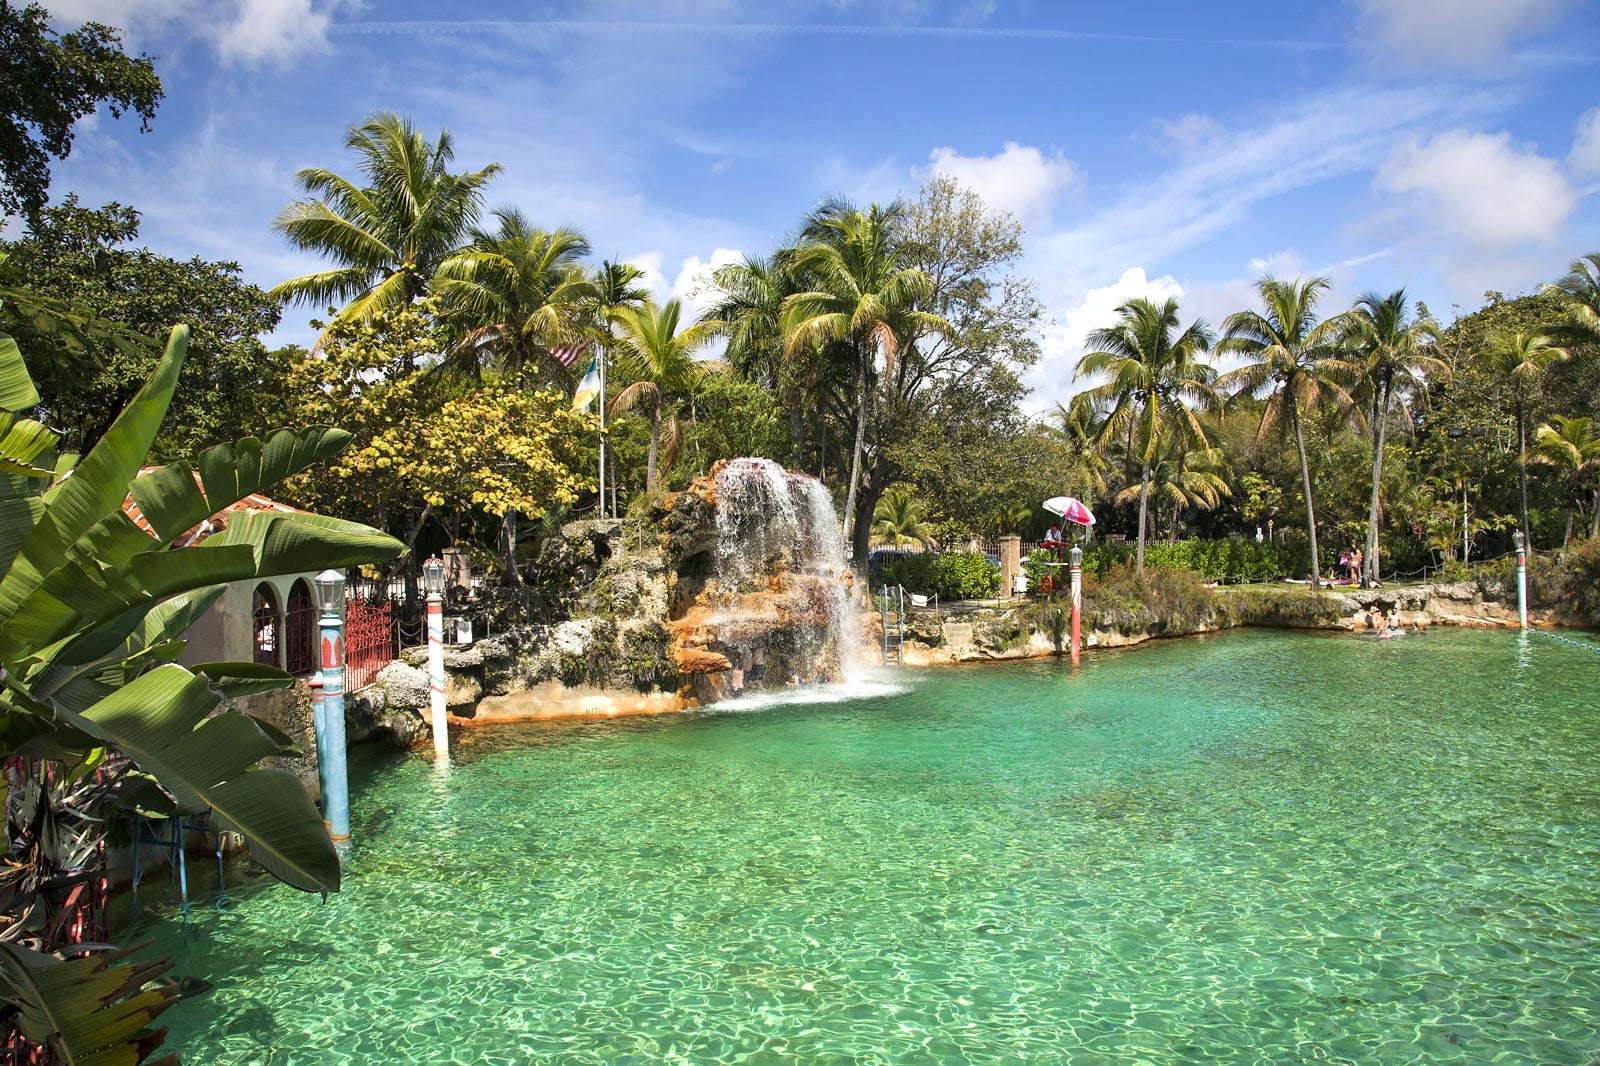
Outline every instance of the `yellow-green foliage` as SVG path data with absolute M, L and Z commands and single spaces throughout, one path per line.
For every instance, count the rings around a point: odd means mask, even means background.
M 341 425 L 356 435 L 354 445 L 326 466 L 291 483 L 294 500 L 378 520 L 386 506 L 405 507 L 417 499 L 438 508 L 478 509 L 498 517 L 513 509 L 536 519 L 554 504 L 569 505 L 594 484 L 577 448 L 594 433 L 596 416 L 572 411 L 565 396 L 552 389 L 525 390 L 491 376 L 472 388 L 453 385 L 423 369 L 436 359 L 442 343 L 426 303 L 364 323 L 338 323 L 329 329 L 321 355 L 304 358 L 292 371 L 292 394 L 304 398 L 295 417 L 309 422 Z

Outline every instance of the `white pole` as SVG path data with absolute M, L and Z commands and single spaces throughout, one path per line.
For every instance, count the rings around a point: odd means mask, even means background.
M 428 631 L 428 656 L 431 723 L 435 756 L 442 759 L 448 757 L 448 733 L 442 637 L 442 595 L 437 591 L 430 591 L 426 596 Z
M 1516 563 L 1519 621 L 1521 630 L 1528 630 L 1526 580 L 1526 544 L 1522 531 L 1518 530 L 1513 533 L 1516 549 Z

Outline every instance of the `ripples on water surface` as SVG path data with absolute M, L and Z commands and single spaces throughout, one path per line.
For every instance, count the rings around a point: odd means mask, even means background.
M 164 1016 L 188 1064 L 661 1063 L 1596 1062 L 1600 920 L 1600 654 L 1507 633 L 1437 632 L 1396 641 L 1244 632 L 1089 657 L 1075 679 L 1060 662 L 895 673 L 845 700 L 826 689 L 672 717 L 472 731 L 458 735 L 448 777 L 423 754 L 354 766 L 355 838 L 344 891 L 326 903 L 256 878 L 232 889 L 221 913 L 200 893 L 187 931 L 148 887 L 130 923 L 217 990 Z

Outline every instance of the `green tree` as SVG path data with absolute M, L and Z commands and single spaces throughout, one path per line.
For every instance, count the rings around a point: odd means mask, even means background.
M 0 218 L 21 213 L 32 223 L 38 220 L 48 198 L 50 160 L 69 156 L 79 121 L 104 104 L 115 119 L 130 111 L 141 117 L 140 131 L 146 131 L 164 92 L 149 57 L 141 53 L 136 59 L 123 52 L 119 30 L 92 21 L 75 30 L 61 35 L 49 27 L 49 12 L 36 3 L 17 7 L 8 0 L 0 3 L 0 140 Z
M 280 318 L 276 306 L 259 288 L 244 283 L 237 263 L 174 260 L 133 245 L 138 235 L 139 212 L 114 203 L 95 210 L 82 208 L 71 195 L 62 204 L 46 209 L 26 234 L 13 241 L 0 241 L 0 252 L 9 256 L 0 278 L 47 294 L 81 316 L 112 328 L 77 343 L 51 323 L 13 315 L 9 306 L 0 320 L 37 357 L 35 374 L 44 420 L 63 429 L 63 448 L 81 452 L 90 449 L 148 378 L 158 360 L 171 322 L 183 320 L 191 330 L 182 388 L 174 399 L 152 455 L 158 459 L 191 455 L 206 443 L 244 431 L 264 431 L 282 393 L 281 359 L 273 356 L 259 338 L 275 329 Z
M 708 323 L 699 323 L 679 332 L 682 305 L 675 299 L 658 306 L 648 299 L 642 307 L 622 306 L 613 312 L 613 321 L 621 328 L 615 343 L 615 365 L 632 380 L 612 401 L 612 412 L 621 411 L 640 403 L 649 405 L 651 432 L 647 466 L 647 492 L 658 492 L 657 458 L 662 449 L 665 430 L 665 463 L 670 468 L 680 444 L 679 428 L 671 405 L 674 395 L 688 391 L 703 374 L 724 369 L 726 364 L 709 360 L 696 360 L 693 354 L 714 338 L 714 328 Z
M 233 581 L 380 561 L 400 554 L 402 545 L 366 527 L 306 513 L 246 512 L 197 545 L 187 543 L 189 533 L 211 514 L 337 453 L 350 437 L 324 426 L 207 448 L 195 459 L 140 473 L 179 378 L 189 331 L 177 326 L 149 381 L 80 463 L 55 453 L 56 434 L 21 414 L 38 399 L 14 339 L 0 334 L 0 404 L 7 429 L 0 439 L 0 622 L 0 757 L 48 759 L 53 768 L 0 872 L 0 980 L 8 986 L 9 1024 L 65 1062 L 144 1062 L 163 1038 L 150 1021 L 182 994 L 160 963 L 120 966 L 121 954 L 102 945 L 77 945 L 69 961 L 42 918 L 72 884 L 48 860 L 63 829 L 104 839 L 104 821 L 73 822 L 56 782 L 80 782 L 92 768 L 109 767 L 111 792 L 119 806 L 183 816 L 210 809 L 242 834 L 256 860 L 275 876 L 300 889 L 327 892 L 340 887 L 340 863 L 318 813 L 298 780 L 285 771 L 256 769 L 257 762 L 291 747 L 283 734 L 246 714 L 218 709 L 223 697 L 289 686 L 289 674 L 252 663 L 213 663 L 186 670 L 174 661 L 184 649 L 183 634 Z M 107 761 L 108 752 L 128 757 L 125 769 Z M 144 521 L 128 517 L 130 497 Z
M 1448 366 L 1434 355 L 1438 338 L 1438 326 L 1430 317 L 1412 314 L 1403 288 L 1383 297 L 1373 292 L 1362 296 L 1345 318 L 1347 343 L 1360 363 L 1363 379 L 1372 393 L 1373 466 L 1362 576 L 1363 584 L 1379 584 L 1381 567 L 1378 533 L 1387 427 L 1396 384 L 1406 389 L 1419 387 L 1424 374 L 1448 377 Z
M 1579 503 L 1569 517 L 1563 548 L 1570 541 L 1573 519 L 1578 514 L 1585 491 L 1583 480 L 1586 475 L 1600 471 L 1600 434 L 1593 419 L 1585 417 L 1563 418 L 1557 415 L 1551 422 L 1538 426 L 1533 453 L 1526 460 L 1550 466 L 1568 476 L 1574 485 Z M 1592 491 L 1593 510 L 1589 534 L 1591 538 L 1600 536 L 1600 480 Z
M 1600 343 L 1600 253 L 1594 253 L 1576 259 L 1571 263 L 1568 274 L 1557 282 L 1545 285 L 1541 291 L 1560 300 L 1570 314 L 1571 322 L 1550 324 L 1577 339 Z
M 503 518 L 510 510 L 537 519 L 549 508 L 569 505 L 593 485 L 579 467 L 579 440 L 593 429 L 593 417 L 573 411 L 564 394 L 551 389 L 529 390 L 491 372 L 478 384 L 444 381 L 410 366 L 441 347 L 429 300 L 364 322 L 334 323 L 320 355 L 303 357 L 292 370 L 291 387 L 302 420 L 343 424 L 355 437 L 351 447 L 314 476 L 291 479 L 285 497 L 287 501 L 358 516 L 396 533 L 410 547 L 435 511 Z
M 1257 435 L 1257 446 L 1273 429 L 1281 429 L 1286 422 L 1294 434 L 1301 471 L 1311 558 L 1312 583 L 1321 585 L 1314 500 L 1303 428 L 1303 410 L 1318 408 L 1329 397 L 1344 410 L 1353 406 L 1350 396 L 1340 381 L 1352 381 L 1359 373 L 1354 365 L 1337 357 L 1336 341 L 1344 323 L 1335 318 L 1319 322 L 1315 304 L 1330 285 L 1327 279 L 1280 280 L 1267 275 L 1255 283 L 1265 312 L 1241 311 L 1225 320 L 1223 338 L 1216 347 L 1219 353 L 1244 355 L 1250 362 L 1222 377 L 1218 384 L 1250 397 L 1271 388 Z
M 922 333 L 949 332 L 949 322 L 917 306 L 932 293 L 931 278 L 909 263 L 909 249 L 902 238 L 907 213 L 901 203 L 873 204 L 865 212 L 837 200 L 812 213 L 805 228 L 806 242 L 795 253 L 795 267 L 815 288 L 789 296 L 784 303 L 785 347 L 790 357 L 802 349 L 819 350 L 838 344 L 848 351 L 854 393 L 854 429 L 843 521 L 857 547 L 863 532 L 856 527 L 856 504 L 860 486 L 869 405 L 880 356 L 891 375 L 901 348 Z
M 1136 572 L 1143 573 L 1152 468 L 1165 435 L 1183 450 L 1210 445 L 1191 404 L 1208 408 L 1219 407 L 1215 369 L 1198 358 L 1211 347 L 1213 334 L 1200 319 L 1180 329 L 1178 302 L 1171 297 L 1159 305 L 1148 299 L 1136 298 L 1116 309 L 1121 321 L 1115 326 L 1093 330 L 1085 340 L 1091 351 L 1079 360 L 1074 375 L 1079 378 L 1106 375 L 1109 380 L 1086 391 L 1079 402 L 1110 407 L 1097 438 L 1102 449 L 1125 437 L 1140 469 Z
M 517 210 L 503 208 L 492 212 L 499 223 L 495 231 L 473 230 L 471 245 L 443 262 L 434 276 L 433 290 L 440 300 L 442 320 L 456 337 L 446 362 L 464 367 L 476 378 L 487 361 L 497 365 L 514 380 L 522 380 L 527 367 L 538 366 L 544 380 L 566 382 L 570 375 L 553 353 L 558 349 L 575 350 L 580 344 L 583 308 L 595 290 L 584 274 L 580 260 L 589 253 L 589 243 L 581 233 L 565 227 L 552 231 L 539 230 Z
M 932 542 L 931 530 L 917 501 L 907 491 L 891 489 L 884 493 L 877 502 L 872 522 L 872 539 L 874 543 L 900 549 L 914 543 L 924 546 Z
M 1511 383 L 1515 394 L 1515 415 L 1517 438 L 1521 529 L 1531 549 L 1532 543 L 1528 514 L 1527 453 L 1525 399 L 1530 387 L 1536 386 L 1546 369 L 1552 364 L 1567 357 L 1567 350 L 1552 345 L 1550 337 L 1519 332 L 1494 331 L 1489 334 L 1484 354 L 1487 366 L 1498 376 Z
M 725 358 L 736 374 L 776 393 L 786 405 L 795 466 L 803 464 L 805 453 L 805 373 L 797 361 L 786 359 L 783 320 L 783 301 L 805 288 L 791 267 L 793 255 L 777 254 L 763 258 L 745 257 L 742 261 L 717 268 L 712 276 L 721 296 L 706 313 L 717 332 L 726 338 Z
M 344 303 L 334 321 L 363 320 L 404 307 L 424 294 L 437 268 L 458 249 L 480 213 L 483 188 L 500 169 L 498 163 L 458 175 L 448 171 L 455 152 L 447 129 L 433 144 L 405 118 L 381 111 L 363 123 L 347 128 L 346 146 L 357 158 L 364 186 L 322 168 L 303 168 L 295 177 L 310 197 L 289 203 L 272 226 L 297 249 L 318 253 L 338 264 L 334 269 L 289 279 L 270 290 L 274 298 L 321 307 Z
M 1144 491 L 1154 503 L 1158 521 L 1162 504 L 1170 508 L 1169 540 L 1176 543 L 1178 520 L 1189 509 L 1212 510 L 1233 494 L 1229 485 L 1226 459 L 1221 449 L 1206 447 L 1185 450 L 1168 438 L 1164 438 L 1158 447 L 1147 484 L 1125 486 L 1113 499 L 1118 504 L 1134 502 Z
M 1046 432 L 1062 445 L 1069 472 L 1063 482 L 1064 488 L 1090 506 L 1110 493 L 1106 477 L 1110 464 L 1103 450 L 1096 446 L 1104 416 L 1093 403 L 1085 401 L 1068 404 L 1057 403 L 1047 417 Z

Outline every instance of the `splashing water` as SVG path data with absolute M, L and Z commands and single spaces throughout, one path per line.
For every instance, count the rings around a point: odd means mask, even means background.
M 744 458 L 727 461 L 717 472 L 715 585 L 706 597 L 714 611 L 706 621 L 716 629 L 716 643 L 742 673 L 767 677 L 768 682 L 849 680 L 858 674 L 860 639 L 851 580 L 845 554 L 844 537 L 827 490 L 814 477 L 790 472 L 767 459 Z

